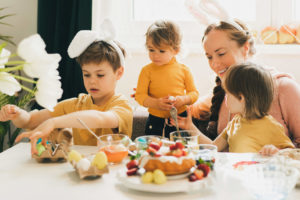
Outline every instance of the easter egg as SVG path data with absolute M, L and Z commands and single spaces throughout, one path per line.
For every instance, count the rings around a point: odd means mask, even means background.
M 75 150 L 71 150 L 68 154 L 68 159 L 71 163 L 73 161 L 77 162 L 81 160 L 82 158 L 81 154 Z
M 167 180 L 167 179 L 164 173 L 160 169 L 156 169 L 153 173 L 153 175 L 154 183 L 159 184 L 164 184 Z
M 38 156 L 39 156 L 46 150 L 45 146 L 40 143 L 36 145 L 37 153 L 38 151 Z
M 97 167 L 100 170 L 106 167 L 106 166 L 108 162 L 106 154 L 103 152 L 101 151 L 97 153 L 94 158 L 92 162 L 92 165 Z
M 153 173 L 151 172 L 147 172 L 143 174 L 141 178 L 142 182 L 143 183 L 148 184 L 146 183 L 151 183 L 153 180 Z
M 90 162 L 87 158 L 82 158 L 84 159 L 79 160 L 77 164 L 77 168 L 80 169 L 84 170 L 82 171 L 87 171 L 90 167 L 91 163 Z

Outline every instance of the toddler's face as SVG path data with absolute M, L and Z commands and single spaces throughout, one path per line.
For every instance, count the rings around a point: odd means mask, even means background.
M 93 98 L 95 104 L 101 104 L 101 102 L 106 100 L 111 97 L 114 93 L 117 81 L 118 80 L 119 80 L 123 73 L 123 69 L 122 67 L 115 71 L 114 73 L 112 66 L 106 61 L 104 61 L 99 64 L 91 63 L 83 65 L 82 68 L 83 75 L 84 85 L 87 91 Z
M 158 48 L 153 45 L 150 39 L 149 42 L 147 44 L 148 52 L 150 60 L 155 64 L 159 66 L 161 66 L 169 63 L 171 60 L 178 52 L 176 51 L 172 48 L 168 46 L 162 46 Z
M 225 102 L 230 111 L 231 114 L 238 114 L 236 113 L 244 114 L 244 111 L 245 105 L 244 99 L 241 95 L 241 98 L 238 98 L 230 93 L 231 92 L 226 91 Z

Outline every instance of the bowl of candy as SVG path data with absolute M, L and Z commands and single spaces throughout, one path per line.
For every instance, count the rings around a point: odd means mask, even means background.
M 283 200 L 287 198 L 291 190 L 295 187 L 297 180 L 299 176 L 299 171 L 295 168 L 280 164 L 274 163 L 265 163 L 253 165 L 248 167 L 243 174 L 243 182 L 245 187 L 256 199 L 265 200 L 269 199 L 276 200 Z
M 109 135 L 104 135 L 99 137 L 99 141 L 98 146 L 100 147 L 99 151 L 103 151 L 106 154 L 108 161 L 110 164 L 114 164 L 121 163 L 123 160 L 128 154 L 128 148 L 130 143 L 130 139 L 127 135 L 121 134 L 107 134 Z

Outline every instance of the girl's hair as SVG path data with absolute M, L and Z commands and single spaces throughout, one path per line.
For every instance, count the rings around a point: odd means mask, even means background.
M 274 91 L 273 86 L 273 80 L 271 75 L 269 71 L 258 65 L 253 63 L 244 63 L 230 67 L 226 73 L 225 78 L 224 85 L 226 90 L 237 98 L 241 98 L 241 95 L 244 96 L 245 102 L 245 119 L 258 119 L 266 116 L 269 109 L 271 105 L 273 98 Z
M 163 45 L 169 46 L 173 48 L 175 51 L 180 50 L 181 36 L 181 34 L 178 26 L 172 22 L 169 21 L 159 20 L 150 25 L 150 26 L 147 31 L 145 35 L 146 35 L 146 46 L 150 39 L 152 43 L 155 47 L 160 47 Z
M 108 43 L 102 40 L 101 41 L 97 41 L 92 43 L 81 55 L 76 58 L 76 60 L 81 66 L 85 64 L 96 63 L 94 64 L 99 64 L 102 62 L 106 61 L 111 64 L 112 67 L 114 71 L 115 71 L 120 68 L 121 64 L 119 56 L 115 48 Z M 125 51 L 120 45 L 120 44 L 114 41 L 120 48 L 125 58 Z
M 208 34 L 213 30 L 217 30 L 226 32 L 228 36 L 231 40 L 236 41 L 239 46 L 240 47 L 241 47 L 247 42 L 249 42 L 250 47 L 249 51 L 249 55 L 254 55 L 256 51 L 254 45 L 254 40 L 250 33 L 248 29 L 243 23 L 239 21 L 234 21 L 244 29 L 239 31 L 236 27 L 229 23 L 221 21 L 219 24 L 212 24 L 207 27 L 204 33 L 202 40 L 203 41 Z M 209 123 L 207 129 L 209 133 L 211 139 L 215 139 L 217 136 L 217 127 L 218 123 L 217 123 L 219 116 L 219 111 L 225 95 L 225 92 L 221 85 L 221 81 L 218 76 L 217 78 L 216 76 L 216 85 L 213 92 L 212 105 L 210 109 L 211 115 L 209 121 L 214 123 Z M 210 126 L 214 126 L 215 127 L 210 127 Z

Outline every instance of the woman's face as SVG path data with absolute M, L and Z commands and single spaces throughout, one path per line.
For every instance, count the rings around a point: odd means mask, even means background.
M 205 37 L 203 43 L 204 49 L 210 66 L 213 71 L 222 79 L 230 66 L 246 61 L 248 53 L 249 45 L 247 42 L 244 46 L 240 47 L 236 41 L 230 39 L 225 31 L 219 30 L 211 30 Z

